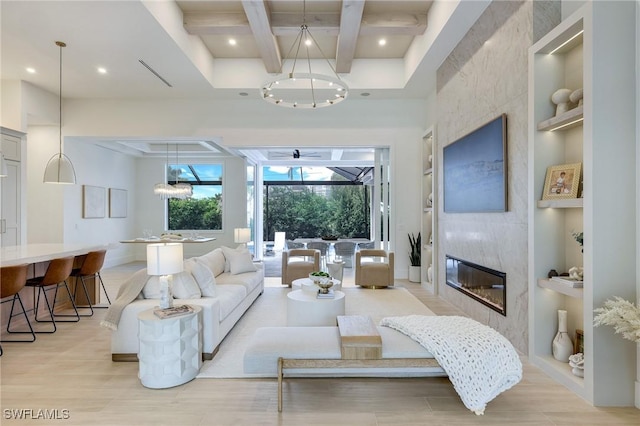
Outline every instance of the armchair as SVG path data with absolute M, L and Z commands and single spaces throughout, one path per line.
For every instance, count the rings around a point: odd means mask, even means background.
M 282 283 L 291 287 L 293 280 L 307 277 L 312 272 L 320 270 L 320 253 L 318 250 L 310 249 L 290 249 L 282 252 Z
M 382 288 L 394 285 L 394 252 L 388 252 L 384 250 L 372 249 L 363 249 L 356 252 L 355 265 L 355 284 L 362 287 L 371 288 Z M 370 258 L 381 258 L 381 261 Z

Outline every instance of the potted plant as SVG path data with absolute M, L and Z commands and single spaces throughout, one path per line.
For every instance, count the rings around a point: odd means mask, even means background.
M 421 282 L 421 236 L 420 232 L 416 238 L 413 234 L 408 234 L 411 250 L 409 253 L 410 262 L 409 273 L 409 282 Z

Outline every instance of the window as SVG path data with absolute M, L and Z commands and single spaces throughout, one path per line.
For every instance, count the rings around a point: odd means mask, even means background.
M 168 199 L 168 229 L 172 231 L 185 230 L 222 230 L 223 188 L 222 182 L 223 172 L 223 164 L 168 164 L 167 179 L 168 184 L 187 183 L 192 184 L 193 196 L 189 199 Z

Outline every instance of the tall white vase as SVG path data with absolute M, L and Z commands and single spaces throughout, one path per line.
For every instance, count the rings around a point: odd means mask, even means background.
M 558 310 L 558 330 L 552 344 L 552 351 L 555 359 L 562 362 L 569 362 L 569 357 L 573 352 L 573 343 L 567 331 L 567 310 Z

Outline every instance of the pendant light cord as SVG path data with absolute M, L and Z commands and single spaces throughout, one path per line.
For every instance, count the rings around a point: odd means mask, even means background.
M 60 41 L 56 41 L 56 45 L 60 46 L 59 59 L 59 118 L 59 156 L 62 157 L 62 84 L 63 78 L 62 76 L 63 68 L 62 64 L 63 60 L 63 56 L 62 51 L 63 47 L 66 47 L 66 43 Z

